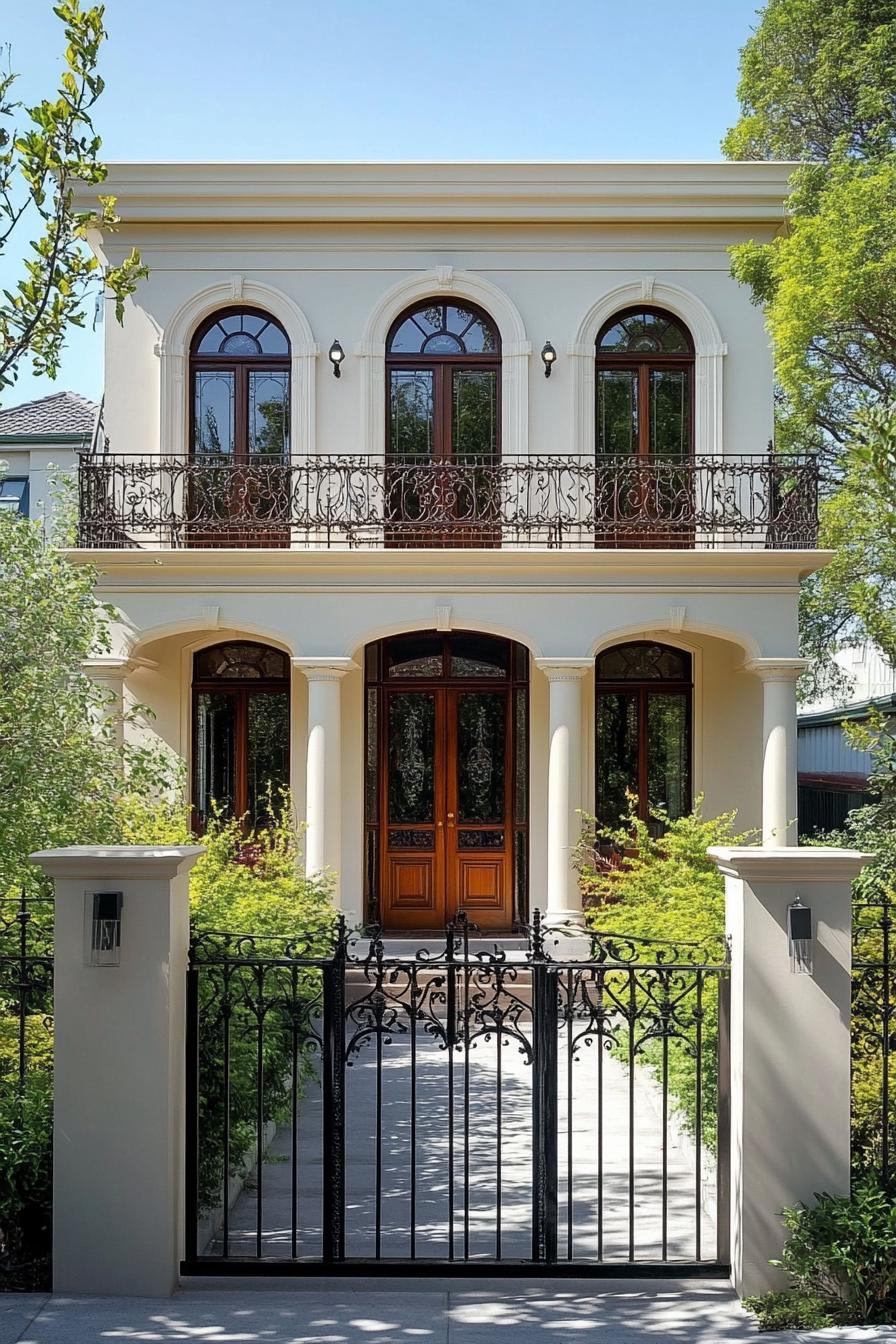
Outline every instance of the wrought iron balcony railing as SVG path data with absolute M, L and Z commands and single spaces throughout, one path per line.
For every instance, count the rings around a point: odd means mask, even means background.
M 818 466 L 811 456 L 770 452 L 756 456 L 668 458 L 546 456 L 498 461 L 468 456 L 445 461 L 418 458 L 384 459 L 352 454 L 238 461 L 225 457 L 133 457 L 103 453 L 82 458 L 79 471 L 79 545 L 92 548 L 175 547 L 189 548 L 258 547 L 321 549 L 386 548 L 557 548 L 800 549 L 817 545 Z

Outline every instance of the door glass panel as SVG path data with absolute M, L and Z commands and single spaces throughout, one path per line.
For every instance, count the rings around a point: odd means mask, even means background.
M 249 421 L 248 429 L 250 454 L 257 455 L 262 459 L 283 458 L 289 456 L 289 374 L 286 370 L 280 371 L 248 370 Z
M 390 370 L 390 454 L 395 458 L 416 458 L 428 459 L 432 455 L 434 443 L 434 375 L 432 370 L 394 370 Z
M 247 760 L 247 797 L 250 824 L 265 825 L 271 818 L 271 805 L 278 806 L 281 792 L 289 787 L 289 721 L 288 694 L 284 692 L 254 693 L 248 697 L 247 710 L 248 725 Z
M 638 452 L 638 390 L 637 371 L 633 369 L 598 369 L 597 422 L 598 452 L 606 454 L 629 454 Z
M 514 821 L 518 824 L 526 823 L 528 818 L 528 694 L 525 688 L 518 688 L 514 691 L 515 749 L 514 776 Z
M 475 462 L 491 462 L 494 458 L 497 446 L 497 372 L 491 369 L 479 370 L 455 369 L 453 373 L 452 404 L 452 456 L 456 459 Z
M 379 815 L 379 799 L 378 794 L 379 770 L 378 747 L 379 742 L 378 729 L 378 690 L 374 687 L 368 687 L 366 693 L 367 714 L 366 719 L 365 768 L 365 819 L 371 823 L 376 823 Z
M 651 810 L 661 805 L 673 820 L 685 814 L 689 807 L 688 790 L 688 741 L 686 696 L 673 694 L 659 694 L 651 692 L 647 698 L 648 799 Z
M 443 673 L 443 637 L 439 634 L 423 634 L 397 638 L 389 642 L 387 653 L 388 678 L 421 677 L 441 677 Z
M 689 379 L 685 371 L 680 369 L 650 369 L 650 450 L 652 454 L 664 457 L 679 457 L 689 452 Z
M 454 635 L 451 641 L 450 676 L 458 677 L 507 678 L 507 672 L 508 647 L 505 641 L 481 635 Z
M 457 746 L 458 818 L 461 822 L 491 824 L 503 822 L 505 807 L 505 770 L 506 700 L 504 695 L 486 692 L 465 692 L 457 695 Z
M 389 767 L 388 798 L 389 822 L 398 824 L 434 823 L 435 717 L 435 695 L 428 692 L 404 692 L 390 695 L 388 701 L 388 763 Z
M 205 455 L 232 455 L 234 447 L 234 374 L 227 371 L 197 371 L 194 376 L 194 453 Z
M 638 758 L 637 695 L 629 693 L 613 692 L 600 694 L 597 700 L 597 730 L 596 734 L 597 776 L 596 814 L 600 824 L 615 827 L 628 810 L 626 791 L 637 792 Z
M 199 692 L 196 697 L 195 752 L 196 787 L 195 792 L 199 827 L 205 828 L 214 803 L 228 815 L 232 810 L 234 799 L 235 721 L 235 700 L 232 695 L 220 692 Z

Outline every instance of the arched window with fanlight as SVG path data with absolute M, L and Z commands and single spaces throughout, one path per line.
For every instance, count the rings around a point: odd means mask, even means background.
M 197 829 L 204 830 L 214 806 L 224 815 L 246 819 L 250 826 L 264 825 L 269 818 L 269 798 L 276 804 L 280 791 L 289 787 L 289 658 L 281 650 L 253 641 L 231 641 L 206 648 L 193 655 L 193 753 L 192 764 L 194 819 Z
M 668 311 L 643 306 L 617 313 L 602 326 L 596 341 L 597 419 L 597 446 L 600 454 L 682 459 L 691 454 L 693 445 L 693 410 L 694 352 L 692 337 L 686 327 Z
M 194 455 L 201 458 L 228 458 L 237 463 L 283 459 L 289 455 L 290 347 L 285 331 L 274 318 L 256 309 L 236 308 L 214 313 L 196 331 L 191 348 L 191 442 Z
M 658 835 L 664 827 L 650 815 L 660 807 L 671 821 L 687 813 L 691 806 L 691 733 L 693 682 L 691 655 L 679 649 L 656 642 L 640 641 L 610 647 L 596 658 L 596 817 L 602 826 L 616 827 L 629 811 L 627 793 L 637 796 L 637 814 Z
M 387 456 L 390 468 L 389 517 L 392 525 L 387 539 L 396 544 L 472 539 L 465 531 L 477 532 L 480 545 L 489 539 L 481 530 L 494 524 L 496 506 L 494 474 L 488 471 L 500 458 L 500 411 L 501 353 L 499 332 L 488 314 L 472 305 L 433 298 L 422 301 L 398 316 L 389 331 L 386 348 L 387 382 Z

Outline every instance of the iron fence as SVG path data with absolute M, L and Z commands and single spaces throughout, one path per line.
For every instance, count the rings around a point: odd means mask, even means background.
M 896 962 L 893 955 L 893 902 L 889 894 L 883 893 L 877 899 L 856 901 L 853 912 L 852 1087 L 853 1153 L 856 1167 L 874 1167 L 888 1183 L 896 1177 L 896 1000 Z
M 724 951 L 596 935 L 546 934 L 537 915 L 526 937 L 498 945 L 479 938 L 462 919 L 422 946 L 348 934 L 341 923 L 327 942 L 203 933 L 193 940 L 188 977 L 188 1130 L 186 1270 L 199 1273 L 270 1273 L 461 1270 L 644 1273 L 721 1272 L 728 1258 L 727 965 Z
M 240 463 L 225 455 L 171 456 L 86 455 L 79 463 L 79 544 L 84 547 L 289 547 L 314 549 L 391 548 L 700 548 L 798 549 L 816 546 L 819 466 L 812 455 L 771 452 L 737 457 L 541 456 L 503 461 L 466 454 L 447 460 L 403 456 L 399 459 L 350 454 L 284 458 L 255 457 Z
M 49 1287 L 51 1209 L 52 1201 L 53 900 L 23 895 L 0 898 L 0 1151 L 5 1170 L 0 1195 L 0 1285 L 6 1288 L 36 1289 Z

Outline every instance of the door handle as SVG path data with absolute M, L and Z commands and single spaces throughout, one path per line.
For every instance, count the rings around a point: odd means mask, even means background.
M 443 828 L 443 823 L 440 819 L 437 823 L 437 828 Z
M 453 813 L 455 812 L 448 812 L 446 816 L 450 819 L 454 819 L 455 814 Z

